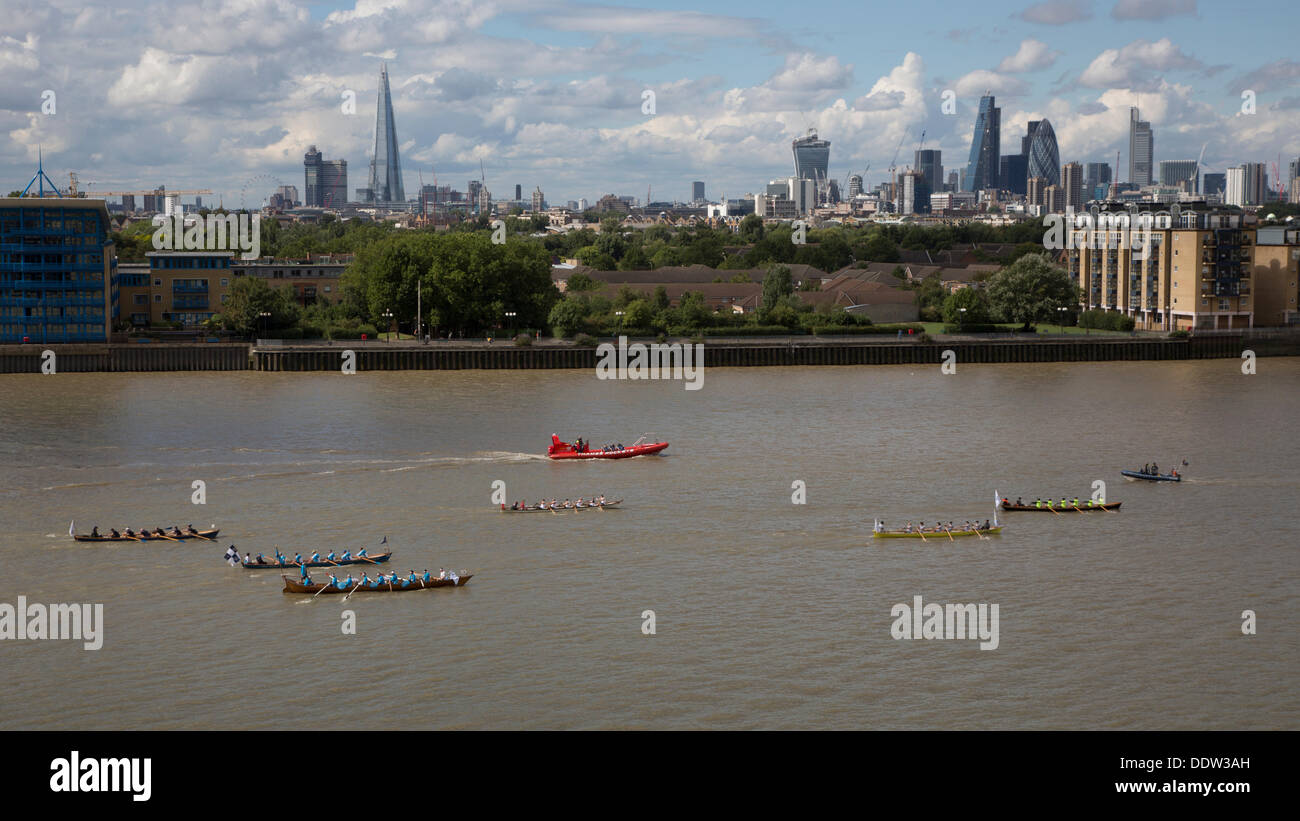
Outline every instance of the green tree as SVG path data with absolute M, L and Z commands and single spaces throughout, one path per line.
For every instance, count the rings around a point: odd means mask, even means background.
M 755 214 L 748 214 L 741 221 L 739 227 L 739 235 L 742 240 L 747 243 L 752 243 L 760 241 L 764 235 L 764 226 L 762 218 Z
M 1034 323 L 1054 321 L 1058 308 L 1074 309 L 1080 300 L 1078 290 L 1065 271 L 1054 265 L 1047 253 L 1024 255 L 1001 270 L 989 280 L 989 298 L 993 309 L 1007 321 L 1020 323 L 1023 330 L 1030 330 Z
M 223 320 L 228 328 L 247 334 L 262 330 L 278 330 L 293 326 L 299 319 L 300 311 L 294 302 L 290 288 L 273 288 L 263 279 L 256 276 L 246 275 L 233 278 L 228 294 L 228 300 L 222 311 Z M 264 312 L 270 316 L 261 316 Z
M 660 285 L 655 288 L 651 304 L 656 311 L 660 311 L 667 310 L 670 305 L 670 300 L 665 286 Z
M 584 272 L 577 272 L 570 276 L 566 282 L 566 292 L 582 292 L 598 290 L 604 285 Z
M 760 322 L 767 323 L 771 314 L 783 297 L 787 297 L 793 294 L 794 290 L 791 272 L 787 266 L 777 264 L 769 267 L 764 277 L 760 306 L 758 311 Z
M 950 324 L 987 324 L 990 320 L 990 308 L 988 296 L 983 289 L 967 287 L 959 289 L 948 296 L 943 302 L 942 313 L 944 321 Z

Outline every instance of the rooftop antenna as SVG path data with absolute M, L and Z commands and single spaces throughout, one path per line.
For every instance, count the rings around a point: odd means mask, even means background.
M 62 197 L 62 193 L 53 182 L 45 173 L 43 169 L 43 151 L 42 147 L 38 146 L 38 170 L 19 196 L 25 197 L 33 184 L 38 184 L 38 197 L 45 197 L 44 184 L 48 182 L 56 195 Z

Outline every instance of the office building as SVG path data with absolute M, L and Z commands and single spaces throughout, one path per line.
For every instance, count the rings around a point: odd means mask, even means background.
M 702 181 L 692 181 L 692 202 L 702 202 L 706 200 L 705 189 L 705 183 Z
M 896 212 L 900 214 L 922 214 L 931 212 L 930 197 L 931 191 L 925 174 L 917 169 L 902 174 L 899 179 L 899 199 Z
M 545 204 L 544 195 L 540 188 L 541 187 L 536 187 L 531 198 L 531 211 L 534 213 L 539 213 L 545 210 Z
M 1023 154 L 1013 154 L 1011 155 L 1003 155 L 1000 160 L 1000 166 L 999 177 L 1001 189 L 1019 196 L 1025 196 L 1027 192 L 1026 184 L 1027 180 L 1028 157 Z
M 962 182 L 962 189 L 966 191 L 976 191 L 999 188 L 1000 142 L 1000 109 L 995 104 L 995 96 L 987 95 L 981 98 L 975 123 L 974 132 L 965 178 Z
M 941 150 L 923 150 L 915 150 L 913 169 L 922 173 L 925 177 L 926 184 L 931 192 L 940 191 L 943 186 L 944 179 Z
M 0 342 L 34 344 L 108 342 L 113 322 L 117 283 L 116 261 L 107 208 L 103 199 L 26 196 L 0 198 Z
M 1062 170 L 1062 181 L 1061 186 L 1064 196 L 1065 206 L 1076 211 L 1082 210 L 1085 201 L 1083 181 L 1083 165 L 1077 162 L 1066 163 Z
M 1093 192 L 1098 186 L 1109 185 L 1112 181 L 1112 171 L 1109 163 L 1086 163 L 1084 177 L 1084 187 L 1086 192 Z
M 849 177 L 849 182 L 848 195 L 850 199 L 862 195 L 863 191 L 863 179 L 861 175 L 854 174 Z
M 1246 163 L 1239 166 L 1227 169 L 1224 199 L 1226 204 L 1242 207 L 1260 205 L 1264 203 L 1268 195 L 1267 174 L 1263 163 Z
M 1045 197 L 1045 189 L 1047 186 L 1047 181 L 1041 177 L 1031 177 L 1027 179 L 1026 190 L 1026 204 L 1029 206 L 1043 206 L 1046 204 Z
M 1202 178 L 1202 189 L 1201 193 L 1207 196 L 1216 195 L 1224 195 L 1226 187 L 1226 173 L 1205 173 Z
M 1041 177 L 1046 180 L 1048 185 L 1059 185 L 1061 181 L 1059 152 L 1054 131 L 1049 121 L 1045 119 L 1031 124 L 1031 134 L 1027 148 L 1027 177 Z
M 374 201 L 380 203 L 404 203 L 405 199 L 393 110 L 386 64 L 382 64 L 378 92 L 374 142 L 367 188 Z
M 1130 107 L 1129 159 L 1129 181 L 1139 186 L 1151 185 L 1153 181 L 1154 138 L 1150 122 L 1141 121 L 1138 108 Z
M 1198 164 L 1195 160 L 1173 161 L 1159 161 L 1158 168 L 1159 185 L 1165 186 L 1180 187 L 1191 193 L 1196 193 L 1198 189 Z

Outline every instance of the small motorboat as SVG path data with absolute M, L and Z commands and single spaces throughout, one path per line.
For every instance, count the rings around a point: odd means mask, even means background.
M 1177 471 L 1173 471 L 1169 474 L 1147 473 L 1140 470 L 1121 470 L 1121 474 L 1131 479 L 1162 482 L 1180 482 L 1182 477 Z
M 621 459 L 658 453 L 668 447 L 668 442 L 642 444 L 640 439 L 629 447 L 616 447 L 594 448 L 585 442 L 580 449 L 573 444 L 562 441 L 556 434 L 552 434 L 552 443 L 547 450 L 548 459 Z

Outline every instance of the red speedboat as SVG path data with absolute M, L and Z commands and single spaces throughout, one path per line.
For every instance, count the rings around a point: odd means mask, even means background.
M 560 440 L 558 435 L 552 434 L 552 443 L 547 450 L 547 456 L 552 459 L 621 459 L 657 453 L 665 449 L 669 443 L 665 442 L 643 444 L 639 441 L 628 447 L 603 449 L 591 447 L 585 443 L 582 450 L 576 450 L 574 445 Z

